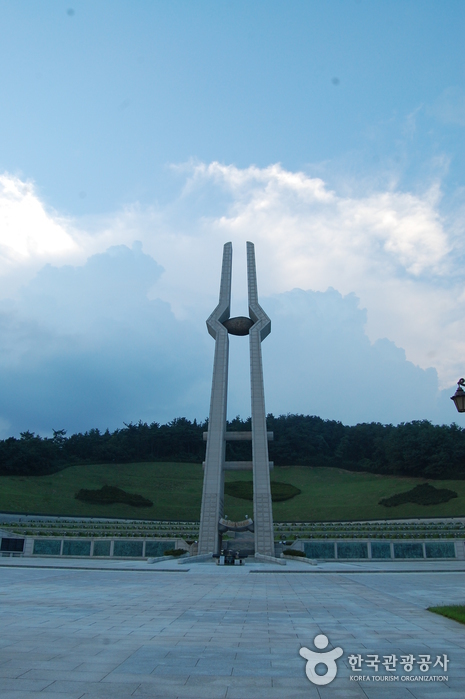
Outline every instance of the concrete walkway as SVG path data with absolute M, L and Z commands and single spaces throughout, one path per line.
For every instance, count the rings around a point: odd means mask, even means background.
M 361 697 L 371 699 L 465 699 L 465 626 L 426 611 L 430 605 L 465 603 L 465 563 L 457 562 L 320 563 L 317 567 L 292 561 L 285 567 L 249 562 L 243 567 L 217 567 L 212 562 L 181 565 L 176 561 L 150 565 L 142 561 L 108 561 L 0 558 L 0 699 L 93 699 L 102 698 L 181 699 L 348 699 Z M 313 685 L 305 676 L 305 661 L 298 653 L 302 645 L 314 651 L 313 638 L 319 633 L 328 636 L 331 647 L 343 648 L 335 680 L 326 686 Z M 446 672 L 439 666 L 422 673 L 416 663 L 410 673 L 397 664 L 396 672 L 366 667 L 367 656 L 413 656 L 418 659 L 420 654 L 435 658 L 447 654 L 450 663 Z M 357 682 L 348 662 L 349 655 L 361 655 L 365 662 Z M 445 682 L 401 681 L 402 677 L 447 676 Z M 394 674 L 398 681 L 374 680 Z

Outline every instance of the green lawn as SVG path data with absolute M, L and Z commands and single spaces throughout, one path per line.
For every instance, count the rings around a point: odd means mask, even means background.
M 275 467 L 272 473 L 272 480 L 290 483 L 303 491 L 289 501 L 273 503 L 273 514 L 275 521 L 321 521 L 362 519 L 363 520 L 414 517 L 456 516 L 465 514 L 465 481 L 428 481 L 437 488 L 449 488 L 457 492 L 459 497 L 442 504 L 427 507 L 410 503 L 388 508 L 378 505 L 379 499 L 389 497 L 398 492 L 406 491 L 426 480 L 413 478 L 402 478 L 365 473 L 347 471 L 335 468 L 316 468 L 297 466 L 293 467 Z M 225 512 L 232 519 L 241 519 L 245 513 L 250 514 L 251 503 L 225 496 Z M 251 473 L 230 472 L 226 475 L 228 480 L 245 480 L 253 477 Z
M 141 519 L 199 520 L 203 473 L 200 464 L 152 463 L 72 466 L 52 475 L 36 477 L 0 477 L 0 511 L 60 515 L 126 517 Z M 273 480 L 291 483 L 303 492 L 288 501 L 273 503 L 274 521 L 311 521 L 448 516 L 465 515 L 465 481 L 430 481 L 435 487 L 455 490 L 459 496 L 446 503 L 427 507 L 409 503 L 389 508 L 378 505 L 379 500 L 410 489 L 419 483 L 426 482 L 422 479 L 389 477 L 366 473 L 356 473 L 333 468 L 275 467 L 272 473 Z M 80 489 L 99 489 L 104 485 L 111 485 L 143 496 L 154 502 L 153 507 L 141 508 L 123 504 L 94 505 L 76 500 L 73 495 Z M 243 519 L 245 514 L 252 516 L 252 502 L 225 495 L 225 513 L 233 520 Z M 253 479 L 251 472 L 228 472 L 225 477 L 229 481 Z
M 430 611 L 444 616 L 450 618 L 463 624 L 465 624 L 465 605 L 453 605 L 451 606 L 429 607 L 428 610 Z
M 52 475 L 33 477 L 0 477 L 0 511 L 81 516 L 102 516 L 139 519 L 198 520 L 200 507 L 203 473 L 201 465 L 169 463 L 138 463 L 126 464 L 72 466 Z M 112 485 L 132 493 L 140 494 L 154 503 L 152 508 L 134 507 L 124 504 L 101 505 L 86 503 L 75 499 L 74 495 L 81 489 L 99 489 L 104 485 Z

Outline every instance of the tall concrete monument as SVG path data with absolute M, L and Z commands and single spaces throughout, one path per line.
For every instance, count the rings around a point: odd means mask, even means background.
M 221 532 L 230 529 L 254 529 L 255 553 L 274 556 L 274 541 L 272 507 L 269 470 L 271 466 L 268 456 L 268 439 L 272 438 L 272 433 L 267 433 L 261 348 L 261 343 L 271 331 L 271 321 L 258 302 L 254 245 L 247 241 L 247 268 L 249 317 L 230 318 L 231 277 L 232 267 L 232 243 L 224 244 L 219 303 L 207 321 L 208 332 L 215 340 L 215 350 L 208 432 L 207 439 L 198 554 L 218 553 L 221 545 Z M 229 349 L 229 334 L 249 336 L 251 392 L 251 412 L 252 432 L 226 432 Z M 253 519 L 242 523 L 229 523 L 223 519 L 224 485 L 224 470 L 253 470 Z M 226 440 L 252 440 L 252 462 L 225 462 Z

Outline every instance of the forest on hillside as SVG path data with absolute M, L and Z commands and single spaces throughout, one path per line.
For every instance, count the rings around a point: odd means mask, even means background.
M 267 426 L 274 434 L 274 440 L 269 443 L 270 459 L 278 466 L 295 465 L 339 468 L 383 474 L 402 475 L 432 479 L 465 478 L 465 429 L 454 424 L 438 426 L 426 421 L 415 421 L 394 426 L 377 423 L 364 423 L 349 427 L 333 420 L 324 420 L 316 416 L 294 415 L 274 416 L 270 413 L 267 417 Z M 77 464 L 149 462 L 182 462 L 201 463 L 205 455 L 205 443 L 201 434 L 208 429 L 208 422 L 192 422 L 185 418 L 178 418 L 166 424 L 146 423 L 130 424 L 112 432 L 95 429 L 68 436 L 64 430 L 53 430 L 53 437 L 41 437 L 31 432 L 22 432 L 20 438 L 11 437 L 0 441 L 0 475 L 43 475 Z M 227 460 L 251 460 L 251 442 L 227 442 Z M 228 423 L 228 430 L 251 430 L 251 419 L 242 420 L 238 417 Z

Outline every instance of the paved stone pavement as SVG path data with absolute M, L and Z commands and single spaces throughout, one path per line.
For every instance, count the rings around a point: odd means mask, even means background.
M 285 567 L 249 562 L 244 567 L 217 567 L 210 562 L 179 565 L 177 561 L 155 565 L 142 562 L 97 561 L 0 558 L 0 699 L 84 699 L 297 699 L 465 699 L 465 626 L 426 611 L 426 606 L 465 602 L 465 563 L 319 564 L 318 568 L 292 561 Z M 446 673 L 439 666 L 423 674 L 416 665 L 412 672 L 396 671 L 399 681 L 353 681 L 348 655 L 369 655 L 431 655 L 433 660 L 447 653 L 450 663 Z M 318 633 L 327 635 L 331 645 L 343 648 L 336 679 L 325 687 L 312 684 L 305 676 L 305 660 L 298 655 L 301 645 L 314 650 L 313 639 Z M 400 681 L 402 676 L 427 676 L 446 675 L 447 682 Z M 381 665 L 378 672 L 365 667 L 363 676 L 392 676 Z

